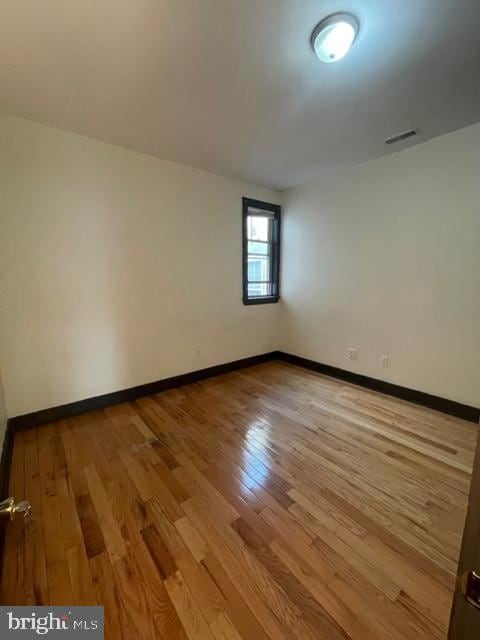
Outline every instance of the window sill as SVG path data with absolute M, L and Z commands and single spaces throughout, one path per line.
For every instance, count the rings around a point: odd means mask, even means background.
M 279 296 L 266 296 L 264 297 L 244 298 L 243 301 L 244 305 L 251 305 L 268 304 L 277 303 L 279 300 Z

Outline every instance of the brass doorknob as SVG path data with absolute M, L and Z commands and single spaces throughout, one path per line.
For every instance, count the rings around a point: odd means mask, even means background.
M 11 521 L 18 517 L 22 517 L 25 519 L 29 517 L 31 513 L 32 507 L 29 501 L 21 501 L 16 503 L 14 497 L 10 497 L 0 503 L 0 519 L 7 518 Z

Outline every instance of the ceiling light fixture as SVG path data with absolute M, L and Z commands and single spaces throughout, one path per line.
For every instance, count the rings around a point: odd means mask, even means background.
M 341 60 L 349 51 L 358 33 L 360 25 L 358 20 L 354 15 L 346 13 L 336 13 L 322 20 L 315 28 L 311 37 L 311 44 L 314 51 L 317 56 L 322 62 L 331 63 Z

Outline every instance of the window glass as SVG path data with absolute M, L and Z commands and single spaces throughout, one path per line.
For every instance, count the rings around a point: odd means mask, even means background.
M 276 302 L 278 298 L 279 285 L 278 278 L 279 270 L 280 206 L 256 202 L 244 198 L 244 254 L 243 258 L 244 264 L 244 304 L 264 302 Z

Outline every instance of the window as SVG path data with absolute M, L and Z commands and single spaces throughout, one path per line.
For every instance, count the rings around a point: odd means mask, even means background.
M 243 304 L 250 304 L 273 303 L 278 302 L 279 296 L 280 218 L 281 210 L 280 206 L 243 197 Z

